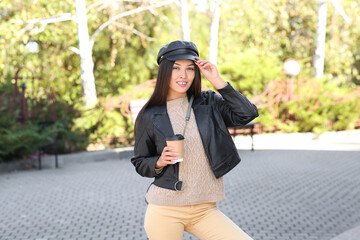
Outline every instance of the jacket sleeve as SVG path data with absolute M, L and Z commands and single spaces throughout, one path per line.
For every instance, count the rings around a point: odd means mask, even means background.
M 245 125 L 254 119 L 259 116 L 258 111 L 256 106 L 250 102 L 247 98 L 234 88 L 232 86 L 229 82 L 224 88 L 218 90 L 221 96 L 217 95 L 217 99 L 216 103 L 219 110 L 220 111 L 226 125 L 229 126 Z
M 131 159 L 132 164 L 134 165 L 137 172 L 140 176 L 152 178 L 160 175 L 162 173 L 156 173 L 155 168 L 156 163 L 160 155 L 157 154 L 156 147 L 153 140 L 149 135 L 147 125 L 150 123 L 147 121 L 142 116 L 137 126 L 138 126 L 136 131 L 134 151 L 134 155 Z

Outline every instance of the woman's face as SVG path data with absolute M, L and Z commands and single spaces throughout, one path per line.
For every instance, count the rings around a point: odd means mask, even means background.
M 193 61 L 189 60 L 176 60 L 173 66 L 172 73 L 169 86 L 169 90 L 167 98 L 167 100 L 170 100 L 186 96 L 186 92 L 190 87 L 195 77 L 195 65 Z

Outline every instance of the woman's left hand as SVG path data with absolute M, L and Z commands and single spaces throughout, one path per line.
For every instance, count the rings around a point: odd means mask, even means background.
M 195 63 L 199 68 L 201 72 L 204 76 L 216 89 L 220 89 L 226 86 L 226 84 L 222 78 L 220 77 L 216 66 L 210 62 L 206 60 L 200 60 L 200 58 L 196 57 L 196 61 L 197 60 Z

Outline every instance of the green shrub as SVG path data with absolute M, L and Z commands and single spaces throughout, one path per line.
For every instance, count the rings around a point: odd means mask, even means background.
M 77 129 L 72 129 L 73 124 L 71 120 L 70 122 L 64 120 L 60 120 L 43 129 L 43 134 L 49 139 L 56 139 L 57 149 L 58 153 L 69 153 L 84 150 L 89 143 L 87 136 L 83 134 Z
M 86 111 L 79 117 L 74 120 L 74 125 L 73 130 L 76 130 L 87 136 L 90 143 L 100 143 L 107 147 L 117 147 L 131 144 L 133 139 L 133 126 L 131 117 L 126 117 L 122 115 L 118 109 L 106 110 L 106 107 L 101 103 L 97 108 L 92 110 Z
M 272 115 L 267 107 L 260 109 L 260 114 L 259 121 L 265 129 L 279 130 L 285 132 L 314 132 L 320 134 L 326 131 L 331 131 L 350 130 L 356 128 L 360 118 L 360 100 L 359 96 L 351 86 L 339 86 L 333 82 L 329 82 L 313 79 L 302 86 L 302 89 L 298 89 L 299 93 L 296 100 L 281 102 L 280 101 L 277 116 Z M 275 109 L 275 104 L 270 108 Z
M 21 158 L 27 158 L 28 155 L 34 153 L 53 140 L 56 139 L 58 153 L 68 153 L 85 149 L 88 144 L 88 140 L 86 136 L 80 134 L 80 132 L 70 128 L 71 125 L 65 121 L 58 121 L 49 125 L 44 128 L 38 124 L 34 124 L 30 121 L 27 121 L 24 125 L 17 123 L 13 116 L 5 116 L 0 117 L 0 162 L 9 161 Z
M 14 85 L 9 82 L 0 85 L 0 153 L 0 161 L 9 161 L 20 158 L 27 158 L 27 155 L 32 154 L 48 143 L 56 139 L 59 153 L 68 153 L 84 149 L 89 144 L 86 136 L 81 134 L 78 130 L 73 129 L 73 121 L 79 114 L 73 107 L 73 105 L 63 100 L 55 93 L 48 96 L 33 98 L 27 95 L 27 120 L 22 120 L 20 113 L 20 94 L 14 95 Z
M 233 86 L 241 92 L 247 96 L 251 96 L 261 94 L 269 82 L 274 79 L 280 78 L 282 75 L 282 64 L 276 56 L 272 55 L 261 55 L 252 51 L 247 51 L 241 55 L 237 56 L 232 59 L 227 59 L 227 61 L 219 66 L 220 71 L 225 80 L 230 80 Z
M 2 126 L 0 126 L 0 162 L 10 161 L 14 159 L 22 158 L 26 158 L 28 154 L 34 153 L 46 142 L 47 138 L 46 134 L 39 133 L 37 127 L 30 123 L 25 125 L 17 124 L 13 124 L 9 129 L 8 125 L 11 121 L 6 122 L 3 117 L 1 118 Z

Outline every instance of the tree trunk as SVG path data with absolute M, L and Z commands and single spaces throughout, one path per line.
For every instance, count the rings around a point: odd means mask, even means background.
M 339 35 L 339 17 L 338 10 L 337 12 L 335 8 L 333 15 L 332 14 L 331 25 L 331 49 L 338 49 L 340 40 Z
M 180 8 L 181 12 L 181 20 L 182 36 L 182 40 L 186 41 L 190 41 L 190 29 L 189 22 L 188 7 L 187 0 L 181 0 L 181 4 Z
M 110 60 L 110 64 L 111 68 L 114 68 L 115 66 L 115 62 L 118 52 L 117 44 L 116 44 L 118 40 L 116 36 L 116 34 L 119 30 L 117 26 L 117 25 L 114 24 L 110 26 L 109 27 L 111 31 L 111 49 Z M 115 9 L 114 5 L 113 7 L 108 8 L 109 19 L 111 19 L 115 16 L 116 10 L 119 11 L 119 9 Z M 122 6 L 123 2 L 119 2 L 118 4 Z
M 212 0 L 214 1 L 210 1 L 210 16 L 211 20 L 210 31 L 209 52 L 209 61 L 216 65 L 217 65 L 218 44 L 219 23 L 220 21 L 220 12 L 221 14 L 220 8 L 221 0 Z
M 327 9 L 327 0 L 320 0 L 318 6 L 318 20 L 316 36 L 316 45 L 315 54 L 313 59 L 314 75 L 317 78 L 323 78 L 324 68 L 325 47 L 326 31 Z
M 85 0 L 76 0 L 76 15 L 78 31 L 80 58 L 81 78 L 81 82 L 83 90 L 83 94 L 84 102 L 85 106 L 89 108 L 93 107 L 97 101 L 95 82 L 93 71 L 94 65 L 92 57 L 92 50 L 89 39 L 89 35 L 87 21 L 86 11 Z

